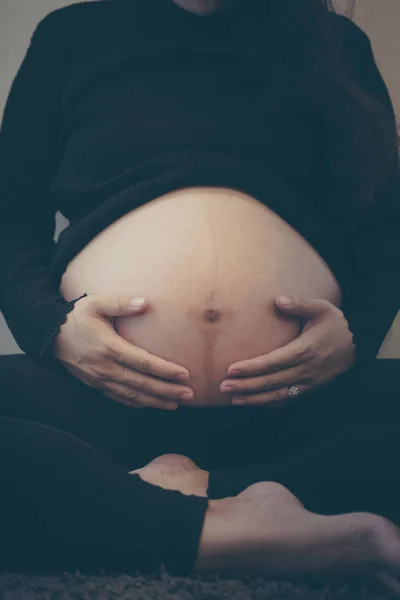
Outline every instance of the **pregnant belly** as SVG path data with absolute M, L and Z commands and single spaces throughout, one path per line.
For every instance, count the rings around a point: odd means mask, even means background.
M 291 295 L 324 298 L 340 307 L 341 295 L 337 281 L 323 259 L 300 234 L 273 212 L 257 200 L 239 191 L 226 188 L 199 187 L 175 190 L 128 213 L 101 232 L 71 261 L 61 280 L 60 291 L 67 301 L 84 294 L 123 294 L 146 297 L 150 308 L 140 316 L 116 318 L 115 330 L 129 342 L 157 356 L 187 368 L 190 373 L 189 385 L 195 393 L 194 399 L 185 404 L 192 406 L 221 406 L 229 404 L 229 394 L 220 392 L 219 387 L 232 363 L 262 355 L 295 339 L 301 331 L 301 319 L 284 315 L 273 305 L 276 295 Z

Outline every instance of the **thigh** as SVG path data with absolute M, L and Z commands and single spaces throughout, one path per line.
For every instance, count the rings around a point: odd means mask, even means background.
M 322 436 L 329 432 L 339 431 L 351 427 L 371 423 L 400 423 L 400 359 L 375 359 L 363 365 L 350 369 L 323 387 L 297 397 L 292 403 L 272 411 L 267 406 L 257 407 L 252 416 L 253 422 L 258 421 L 257 429 L 264 424 L 275 446 L 286 448 L 290 440 L 307 440 Z
M 8 417 L 40 423 L 74 435 L 97 448 L 125 468 L 131 470 L 142 466 L 161 454 L 168 453 L 188 454 L 197 459 L 196 451 L 200 450 L 198 438 L 189 426 L 185 426 L 185 416 L 172 412 L 153 409 L 141 409 L 131 408 L 110 399 L 98 391 L 84 384 L 70 374 L 60 366 L 42 365 L 33 358 L 24 354 L 0 356 L 0 417 Z
M 58 365 L 42 365 L 33 358 L 24 354 L 0 356 L 0 387 L 1 391 L 0 416 L 36 422 L 70 433 L 91 444 L 110 455 L 123 459 L 125 440 L 121 411 L 97 391 L 85 385 Z
M 351 426 L 372 423 L 400 423 L 400 359 L 375 359 L 363 365 L 350 369 L 334 380 L 328 385 L 298 399 L 288 412 L 288 420 L 293 423 L 298 431 L 303 430 L 308 433 L 315 432 L 316 436 L 320 432 L 339 430 Z
M 224 409 L 230 411 L 234 409 L 237 415 L 236 423 L 226 430 L 220 429 L 213 432 L 208 439 L 208 451 L 204 468 L 222 468 L 257 464 L 276 460 L 294 454 L 311 442 L 323 438 L 329 434 L 353 427 L 378 423 L 400 423 L 400 359 L 376 359 L 363 366 L 352 369 L 343 374 L 324 387 L 299 397 L 290 404 L 271 410 L 268 405 L 248 407 L 235 407 Z
M 176 411 L 131 408 L 110 399 L 98 391 L 80 382 L 55 361 L 45 365 L 24 354 L 0 356 L 0 416 L 37 422 L 72 434 L 99 449 L 128 471 L 141 467 L 160 455 L 168 453 L 183 454 L 202 466 L 207 449 L 209 436 L 214 432 L 223 432 L 246 420 L 246 416 L 228 408 L 193 408 L 182 406 Z

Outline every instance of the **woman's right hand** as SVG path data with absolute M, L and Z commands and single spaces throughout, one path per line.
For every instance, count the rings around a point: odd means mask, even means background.
M 167 410 L 175 410 L 183 393 L 193 392 L 180 382 L 179 375 L 186 375 L 189 380 L 189 372 L 185 368 L 157 357 L 128 342 L 117 333 L 114 327 L 114 318 L 125 316 L 133 316 L 145 312 L 148 306 L 146 300 L 142 307 L 136 308 L 131 306 L 132 297 L 92 294 L 77 301 L 67 317 L 54 341 L 52 350 L 54 355 L 71 374 L 87 385 L 99 390 L 108 397 L 131 407 L 140 408 L 150 407 Z

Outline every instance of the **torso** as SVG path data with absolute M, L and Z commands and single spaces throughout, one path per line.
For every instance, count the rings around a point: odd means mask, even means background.
M 297 337 L 301 330 L 300 319 L 283 315 L 273 304 L 277 295 L 292 295 L 327 299 L 337 306 L 341 304 L 340 288 L 333 274 L 323 259 L 300 234 L 273 212 L 257 200 L 239 191 L 223 188 L 201 187 L 177 190 L 156 199 L 128 213 L 100 233 L 71 261 L 61 280 L 60 291 L 66 300 L 71 300 L 85 293 L 126 294 L 148 298 L 150 307 L 143 315 L 116 319 L 115 328 L 123 338 L 153 354 L 187 368 L 192 376 L 188 384 L 195 392 L 195 398 L 186 404 L 197 406 L 214 406 L 228 404 L 228 395 L 219 392 L 219 385 L 226 376 L 226 370 L 232 363 L 265 354 Z

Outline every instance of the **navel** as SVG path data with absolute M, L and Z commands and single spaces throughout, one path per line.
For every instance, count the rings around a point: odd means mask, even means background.
M 212 309 L 207 309 L 203 314 L 203 320 L 207 322 L 212 323 L 220 321 L 222 317 L 222 315 L 220 311 Z

